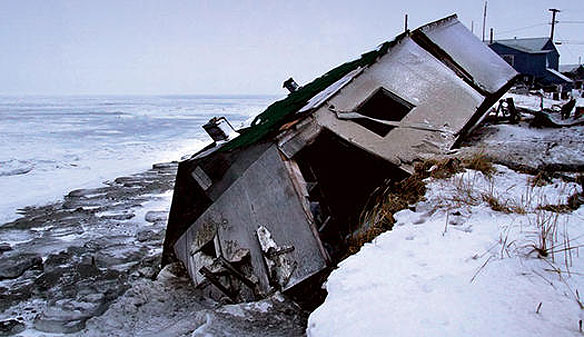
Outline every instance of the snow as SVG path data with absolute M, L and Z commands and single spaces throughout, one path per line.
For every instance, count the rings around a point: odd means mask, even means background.
M 564 203 L 567 197 L 582 189 L 575 184 L 554 180 L 553 184 L 541 187 L 532 187 L 528 175 L 521 174 L 497 165 L 498 172 L 491 180 L 471 169 L 446 180 L 429 180 L 425 201 L 419 202 L 413 210 L 404 210 L 394 215 L 397 221 L 393 230 L 381 235 L 339 265 L 325 283 L 328 294 L 325 302 L 310 316 L 307 331 L 308 336 L 490 336 L 579 335 L 579 320 L 584 319 L 584 313 L 579 304 L 579 290 L 584 289 L 584 258 L 580 258 L 579 246 L 584 244 L 584 206 L 571 213 L 558 214 L 536 209 L 539 205 Z M 556 247 L 546 258 L 539 257 L 534 248 L 541 246 L 540 224 L 552 226 L 556 230 L 547 236 L 549 246 Z M 493 196 L 506 206 L 524 209 L 526 214 L 496 212 L 483 201 L 484 196 Z
M 508 93 L 503 98 L 512 97 L 516 106 L 538 111 L 541 106 L 541 97 L 537 96 L 532 96 Z M 551 109 L 553 105 L 561 104 L 563 102 L 550 99 L 544 97 L 543 100 L 544 108 Z

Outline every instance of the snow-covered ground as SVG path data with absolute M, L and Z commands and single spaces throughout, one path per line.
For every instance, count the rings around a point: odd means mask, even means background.
M 178 160 L 185 154 L 193 153 L 209 142 L 209 138 L 200 127 L 213 116 L 226 116 L 236 127 L 264 109 L 274 97 L 214 97 L 192 96 L 128 96 L 12 97 L 2 96 L 0 100 L 0 189 L 2 193 L 0 200 L 0 224 L 10 221 L 17 217 L 16 210 L 21 207 L 48 203 L 59 199 L 71 189 L 98 186 L 105 180 L 146 170 L 155 162 Z
M 510 93 L 506 93 L 503 98 L 512 97 L 516 106 L 528 108 L 534 110 L 540 110 L 542 103 L 542 97 L 535 95 L 526 95 Z M 548 95 L 543 97 L 543 107 L 546 109 L 551 109 L 555 105 L 566 103 L 565 101 L 559 101 L 546 97 L 550 95 Z M 576 99 L 576 106 L 584 106 L 584 99 L 582 96 L 582 90 L 574 90 L 573 94 Z
M 327 300 L 309 316 L 307 336 L 532 336 L 568 335 L 579 336 L 583 335 L 584 305 L 581 293 L 584 288 L 584 257 L 580 254 L 584 244 L 584 207 L 559 213 L 542 210 L 539 206 L 564 204 L 575 193 L 582 193 L 582 186 L 557 179 L 543 186 L 533 186 L 533 176 L 516 172 L 505 166 L 497 165 L 497 173 L 490 179 L 480 172 L 468 170 L 443 181 L 428 177 L 426 197 L 412 208 L 395 213 L 396 223 L 393 230 L 380 235 L 356 254 L 343 261 L 329 277 L 325 285 L 328 292 Z M 528 121 L 516 124 L 481 125 L 459 153 L 459 157 L 479 152 L 497 162 L 508 163 L 532 172 L 548 167 L 581 167 L 584 163 L 584 126 L 558 129 L 531 128 Z M 518 106 L 539 110 L 540 97 L 508 94 Z M 560 103 L 546 98 L 543 103 L 546 109 Z M 572 172 L 559 172 L 562 177 L 576 177 Z M 576 105 L 584 107 L 584 99 L 580 98 Z M 494 200 L 499 203 L 499 210 L 493 210 Z
M 397 221 L 393 230 L 383 234 L 341 263 L 325 282 L 328 293 L 325 303 L 310 315 L 307 332 L 309 336 L 524 336 L 581 335 L 580 326 L 584 313 L 580 292 L 584 289 L 584 256 L 579 255 L 584 241 L 584 207 L 572 212 L 559 214 L 537 209 L 540 205 L 565 203 L 568 197 L 581 189 L 578 185 L 557 180 L 546 186 L 532 187 L 530 176 L 518 173 L 503 166 L 497 166 L 497 172 L 491 180 L 479 172 L 470 170 L 446 180 L 436 180 L 429 178 L 425 200 L 417 204 L 414 210 L 403 210 L 394 215 Z M 491 197 L 515 211 L 509 214 L 493 210 L 484 200 Z

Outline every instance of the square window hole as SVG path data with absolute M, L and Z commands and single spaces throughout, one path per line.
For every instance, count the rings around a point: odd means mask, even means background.
M 393 121 L 400 122 L 410 111 L 415 106 L 384 88 L 379 88 L 357 108 L 357 112 L 363 115 L 374 119 L 388 121 Z M 372 120 L 363 118 L 354 120 L 355 122 L 373 132 L 383 137 L 386 136 L 389 131 L 395 127 Z

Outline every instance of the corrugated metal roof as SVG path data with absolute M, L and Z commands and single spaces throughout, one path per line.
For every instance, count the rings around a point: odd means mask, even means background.
M 547 38 L 531 38 L 513 39 L 497 40 L 493 42 L 515 49 L 530 53 L 545 52 L 549 51 L 549 49 L 544 49 L 545 45 L 551 40 Z

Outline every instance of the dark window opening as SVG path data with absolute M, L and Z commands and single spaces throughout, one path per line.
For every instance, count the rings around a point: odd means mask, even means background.
M 331 257 L 334 264 L 344 257 L 348 250 L 347 239 L 358 227 L 361 214 L 373 192 L 380 186 L 386 183 L 388 179 L 399 181 L 407 176 L 404 172 L 382 159 L 343 140 L 330 131 L 323 131 L 317 138 L 313 144 L 300 151 L 295 158 L 308 187 L 309 193 L 309 200 L 321 241 Z
M 357 108 L 357 112 L 365 116 L 378 120 L 399 122 L 410 112 L 414 105 L 408 102 L 384 88 L 379 88 Z M 355 122 L 375 133 L 383 137 L 392 129 L 396 126 L 387 125 L 377 121 L 362 118 L 364 119 L 356 119 Z
M 217 258 L 217 255 L 215 246 L 214 239 L 213 239 L 201 246 L 200 252 L 204 254 L 213 258 Z
M 507 62 L 509 65 L 514 66 L 514 55 L 502 55 L 503 60 Z

